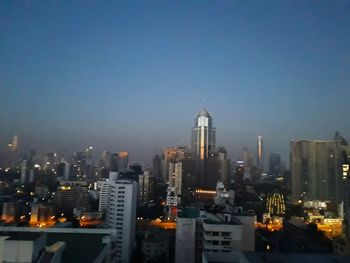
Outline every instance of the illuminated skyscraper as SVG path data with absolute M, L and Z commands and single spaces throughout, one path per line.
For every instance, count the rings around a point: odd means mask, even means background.
M 215 148 L 215 129 L 212 125 L 212 118 L 207 110 L 203 108 L 196 117 L 194 126 L 192 129 L 192 149 L 195 154 L 202 160 L 208 159 L 210 151 Z
M 257 166 L 260 171 L 263 171 L 263 143 L 262 136 L 259 135 L 257 138 Z

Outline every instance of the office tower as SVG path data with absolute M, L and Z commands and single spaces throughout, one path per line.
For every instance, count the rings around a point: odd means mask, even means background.
M 243 156 L 244 168 L 250 168 L 253 164 L 253 156 L 247 148 L 244 148 L 243 151 Z
M 164 150 L 164 163 L 163 170 L 164 168 L 163 174 L 164 176 L 163 181 L 164 183 L 168 182 L 169 178 L 169 163 L 174 162 L 180 158 L 178 148 L 174 147 L 166 147 Z
M 108 183 L 109 190 L 108 199 L 108 204 L 106 208 L 106 223 L 109 228 L 117 230 L 117 247 L 116 245 L 117 262 L 130 262 L 130 258 L 134 247 L 135 232 L 136 224 L 137 189 L 137 182 L 130 180 L 115 180 L 117 181 L 110 180 Z
M 204 187 L 206 189 L 215 190 L 216 184 L 218 180 L 221 180 L 225 185 L 227 187 L 231 178 L 231 161 L 227 157 L 227 150 L 223 147 L 219 147 L 211 152 L 208 160 L 204 164 L 204 172 L 202 172 L 204 177 L 201 181 L 201 187 Z
M 87 159 L 86 152 L 75 152 L 73 158 L 73 166 L 71 171 L 75 174 L 72 174 L 73 178 L 85 178 L 86 176 L 86 169 Z
M 99 212 L 106 212 L 107 206 L 108 208 L 109 196 L 109 182 L 107 181 L 99 181 L 100 185 L 99 196 Z
M 85 175 L 86 179 L 90 180 L 94 179 L 94 166 L 93 151 L 94 151 L 93 147 L 89 147 L 85 150 L 86 160 L 86 165 L 85 170 L 86 174 Z
M 328 141 L 294 140 L 291 143 L 291 166 L 292 188 L 292 195 L 294 202 L 300 199 L 309 200 L 334 201 L 341 202 L 343 190 L 341 186 L 342 152 L 350 153 L 350 145 L 343 145 L 341 141 Z
M 198 167 L 198 163 L 196 161 L 192 156 L 188 155 L 185 159 L 181 160 L 181 168 L 182 172 L 181 181 L 182 185 L 181 186 L 181 204 L 183 205 L 187 205 L 193 203 L 194 199 L 194 194 L 199 185 L 199 173 L 197 167 Z
M 171 187 L 175 188 L 175 194 L 178 199 L 177 201 L 178 205 L 181 201 L 180 201 L 182 182 L 182 162 L 180 161 L 177 162 L 169 163 L 169 187 Z
M 118 171 L 120 171 L 128 168 L 128 152 L 123 151 L 118 153 Z
M 261 171 L 263 171 L 263 143 L 262 136 L 259 135 L 257 138 L 257 168 Z
M 118 166 L 118 162 L 119 156 L 118 158 L 118 153 L 112 153 L 110 157 L 111 161 L 110 162 L 110 171 L 117 172 L 119 171 Z
M 31 150 L 29 154 L 26 159 L 22 161 L 21 168 L 21 183 L 24 184 L 32 183 L 34 180 L 34 167 L 36 158 L 35 155 L 35 151 Z
M 167 191 L 166 204 L 169 218 L 174 218 L 176 217 L 177 207 L 181 203 L 181 199 L 182 177 L 182 163 L 183 162 L 179 161 L 177 162 L 173 162 L 169 163 L 169 178 Z
M 154 186 L 155 180 L 154 175 L 152 175 L 149 171 L 145 171 L 144 173 L 138 176 L 139 199 L 139 205 L 146 205 L 150 204 L 150 202 L 154 200 Z
M 152 165 L 152 169 L 153 175 L 154 175 L 156 180 L 159 181 L 160 181 L 162 177 L 161 166 L 161 159 L 159 155 L 155 155 L 153 159 Z
M 279 154 L 275 153 L 270 153 L 269 158 L 269 173 L 273 175 L 279 175 L 279 174 L 281 171 L 281 158 Z
M 107 169 L 109 171 L 111 167 L 111 153 L 109 152 L 110 151 L 104 150 L 101 155 L 101 167 Z
M 34 180 L 34 169 L 33 163 L 29 160 L 23 160 L 21 166 L 21 184 L 25 184 L 32 183 Z
M 70 174 L 70 164 L 68 162 L 62 161 L 64 162 L 60 162 L 57 166 L 57 177 L 59 177 L 65 180 L 69 180 Z
M 51 171 L 55 169 L 56 167 L 57 160 L 57 156 L 55 152 L 48 152 L 50 153 L 46 153 L 44 157 L 43 168 L 44 170 Z
M 215 148 L 215 129 L 212 125 L 212 118 L 207 110 L 204 107 L 197 115 L 195 119 L 195 123 L 192 129 L 192 151 L 200 158 L 198 159 L 204 160 L 208 159 L 210 151 Z
M 236 160 L 235 167 L 235 175 L 234 179 L 236 183 L 241 184 L 243 183 L 244 178 L 245 170 L 247 170 L 250 168 L 245 169 L 244 165 L 244 161 L 242 161 L 238 160 L 237 162 Z
M 85 208 L 89 210 L 90 207 L 88 189 L 88 185 L 86 181 L 61 181 L 58 187 L 55 195 L 54 202 L 57 212 L 66 214 L 71 215 L 74 208 L 80 207 Z

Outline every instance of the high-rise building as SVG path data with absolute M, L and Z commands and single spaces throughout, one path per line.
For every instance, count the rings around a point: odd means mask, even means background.
M 50 153 L 46 153 L 44 157 L 43 169 L 46 170 L 50 170 L 50 171 L 55 169 L 56 168 L 57 160 L 57 154 L 54 152 L 48 152 Z
M 161 166 L 161 159 L 159 155 L 155 155 L 153 159 L 152 172 L 155 177 L 156 180 L 159 181 L 160 181 L 162 177 Z
M 154 177 L 149 171 L 145 171 L 144 173 L 138 176 L 138 180 L 139 184 L 138 183 L 139 189 L 139 205 L 148 205 L 154 198 L 153 192 L 154 190 Z
M 247 168 L 245 168 L 244 163 L 244 161 L 237 160 L 235 164 L 235 168 L 234 179 L 236 183 L 241 184 L 243 183 L 245 171 L 249 169 L 249 167 Z
M 269 173 L 273 175 L 278 175 L 281 171 L 281 158 L 279 154 L 275 153 L 270 153 L 269 158 Z
M 71 170 L 72 176 L 72 178 L 81 178 L 86 177 L 86 169 L 87 159 L 86 152 L 75 152 L 73 158 L 73 165 Z
M 169 163 L 169 182 L 167 192 L 166 204 L 168 211 L 168 215 L 173 218 L 177 217 L 176 216 L 176 210 L 177 206 L 181 203 L 181 199 L 182 177 L 182 163 L 180 160 L 179 162 L 175 162 Z
M 63 178 L 65 180 L 69 180 L 70 174 L 70 166 L 68 162 L 64 161 L 60 162 L 57 166 L 57 177 Z
M 85 176 L 87 180 L 93 180 L 94 178 L 94 163 L 93 154 L 94 148 L 90 146 L 85 150 L 86 158 L 86 172 Z
M 327 141 L 293 140 L 291 143 L 291 165 L 292 187 L 292 195 L 294 202 L 300 199 L 309 200 L 334 201 L 341 202 L 343 197 L 342 194 L 343 190 L 341 186 L 342 164 L 342 152 L 350 153 L 350 146 L 342 144 L 340 140 Z
M 194 127 L 192 129 L 192 151 L 202 160 L 208 159 L 210 151 L 215 148 L 215 129 L 212 125 L 212 118 L 207 110 L 204 107 L 197 115 L 195 119 Z
M 73 209 L 79 207 L 85 208 L 89 209 L 89 201 L 88 186 L 86 181 L 60 181 L 60 185 L 57 189 L 54 200 L 54 202 L 57 212 L 66 214 L 70 215 L 73 213 Z
M 243 150 L 243 156 L 244 168 L 250 168 L 253 164 L 253 156 L 250 152 L 248 148 L 245 147 Z
M 257 138 L 257 168 L 261 171 L 263 171 L 264 167 L 263 166 L 263 143 L 262 136 L 259 135 Z
M 34 180 L 34 168 L 36 159 L 35 154 L 35 153 L 32 149 L 26 159 L 22 161 L 21 168 L 21 183 L 23 184 L 32 183 Z
M 120 171 L 128 168 L 128 161 L 129 163 L 128 159 L 129 155 L 128 152 L 124 151 L 118 153 L 118 171 Z
M 104 150 L 101 155 L 101 167 L 107 169 L 109 171 L 111 167 L 111 153 L 109 151 L 105 150 Z
M 110 180 L 114 178 L 110 178 L 107 184 L 108 190 L 106 213 L 106 223 L 108 228 L 117 230 L 117 243 L 116 248 L 117 262 L 130 262 L 130 258 L 134 247 L 135 232 L 136 224 L 137 189 L 137 182 L 130 180 Z

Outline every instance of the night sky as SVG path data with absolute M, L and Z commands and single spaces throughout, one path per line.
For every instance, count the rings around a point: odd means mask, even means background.
M 98 150 L 107 149 L 113 151 L 128 150 L 132 160 L 146 163 L 165 146 L 189 144 L 191 131 L 197 113 L 204 105 L 213 116 L 218 144 L 226 147 L 231 158 L 238 158 L 244 145 L 254 150 L 257 135 L 263 135 L 266 152 L 280 152 L 286 162 L 289 152 L 289 143 L 292 138 L 332 139 L 336 130 L 350 140 L 350 1 L 232 1 L 94 1 L 0 0 L 0 150 L 4 150 L 14 134 L 18 134 L 21 151 L 25 152 L 32 148 L 42 152 L 55 150 L 65 154 L 92 146 Z

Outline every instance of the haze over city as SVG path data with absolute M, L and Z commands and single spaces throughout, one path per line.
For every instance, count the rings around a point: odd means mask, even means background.
M 224 145 L 233 159 L 240 157 L 242 149 L 246 146 L 254 152 L 257 135 L 263 135 L 266 152 L 280 152 L 285 162 L 289 155 L 289 143 L 293 138 L 332 139 L 335 131 L 339 130 L 345 137 L 350 138 L 348 99 L 350 95 L 350 1 L 344 1 L 299 1 L 270 1 L 260 2 L 230 1 L 190 1 L 176 2 L 154 1 L 143 2 L 123 1 L 107 1 L 102 4 L 98 1 L 0 1 L 0 145 L 3 150 L 15 134 L 19 135 L 20 148 L 24 153 L 33 148 L 42 153 L 53 150 L 67 154 L 93 146 L 98 149 L 127 150 L 132 158 L 145 163 L 150 162 L 152 156 L 166 146 L 177 145 L 188 145 L 195 116 L 203 106 L 211 112 L 217 132 L 217 145 Z

